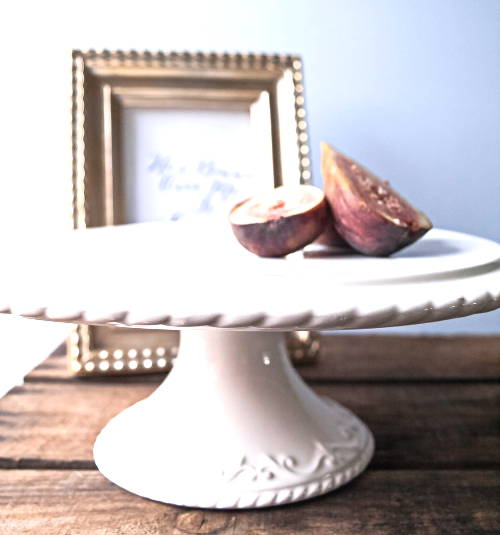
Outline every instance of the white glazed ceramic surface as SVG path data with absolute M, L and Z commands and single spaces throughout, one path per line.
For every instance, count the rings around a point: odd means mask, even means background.
M 300 253 L 284 259 L 261 259 L 245 251 L 234 239 L 226 222 L 201 225 L 178 224 L 146 224 L 81 231 L 54 237 L 27 235 L 21 252 L 18 243 L 3 246 L 7 262 L 0 266 L 0 311 L 47 320 L 182 329 L 179 355 L 172 372 L 154 394 L 115 417 L 98 436 L 94 452 L 97 465 L 107 478 L 133 493 L 159 501 L 195 507 L 226 508 L 262 507 L 301 500 L 330 491 L 357 476 L 365 468 L 374 452 L 373 436 L 354 414 L 332 401 L 318 398 L 305 384 L 288 362 L 282 334 L 273 330 L 369 328 L 440 320 L 492 310 L 500 306 L 500 246 L 487 240 L 443 230 L 432 230 L 419 242 L 390 258 L 370 258 L 357 255 L 309 258 Z M 319 254 L 312 247 L 308 255 Z
M 156 223 L 102 228 L 63 234 L 52 239 L 27 237 L 25 249 L 10 256 L 10 262 L 0 267 L 0 310 L 23 316 L 58 321 L 167 328 L 188 327 L 212 327 L 245 329 L 314 330 L 368 328 L 436 321 L 492 310 L 500 306 L 500 245 L 487 240 L 459 233 L 433 229 L 420 241 L 390 258 L 372 258 L 359 255 L 338 256 L 331 258 L 304 258 L 301 252 L 284 259 L 264 259 L 249 253 L 236 242 L 227 223 L 209 222 L 203 226 L 180 223 Z
M 188 506 L 218 508 L 240 508 L 270 506 L 304 499 L 327 492 L 349 481 L 364 469 L 373 454 L 373 439 L 369 429 L 350 412 L 334 402 L 317 397 L 296 374 L 288 359 L 282 333 L 205 330 L 182 331 L 179 356 L 171 373 L 151 397 L 126 410 L 112 420 L 97 439 L 94 451 L 97 466 L 106 477 L 125 489 L 154 500 Z

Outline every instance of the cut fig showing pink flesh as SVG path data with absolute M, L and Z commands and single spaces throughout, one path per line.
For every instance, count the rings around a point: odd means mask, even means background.
M 354 249 L 364 254 L 374 256 L 387 256 L 415 242 L 432 228 L 432 223 L 423 213 L 415 208 L 392 188 L 387 181 L 381 179 L 362 166 L 327 144 L 322 142 L 322 163 L 321 168 L 325 194 L 333 214 L 335 228 L 343 239 Z
M 323 191 L 313 186 L 305 185 L 294 187 L 282 186 L 254 197 L 235 206 L 228 217 L 233 231 L 240 244 L 250 251 L 260 256 L 267 257 L 278 257 L 286 255 L 301 249 L 311 242 L 323 232 L 327 218 L 327 206 Z

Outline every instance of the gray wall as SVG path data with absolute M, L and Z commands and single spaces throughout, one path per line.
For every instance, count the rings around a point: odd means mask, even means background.
M 12 217 L 42 220 L 47 217 L 38 200 L 42 193 L 50 204 L 62 187 L 62 167 L 44 178 L 43 187 L 18 169 L 21 139 L 38 147 L 38 159 L 41 169 L 60 159 L 67 146 L 62 135 L 45 140 L 47 123 L 64 122 L 60 100 L 63 66 L 69 48 L 97 48 L 289 52 L 303 55 L 306 97 L 315 184 L 320 185 L 319 164 L 319 141 L 326 140 L 385 178 L 427 214 L 437 227 L 467 232 L 500 241 L 500 0 L 359 0 L 301 1 L 253 0 L 245 3 L 232 0 L 184 0 L 180 2 L 141 1 L 132 3 L 115 1 L 48 2 L 13 2 L 2 8 L 4 25 L 11 30 L 1 35 L 1 60 L 18 83 L 3 88 L 2 104 L 10 118 L 0 128 L 6 160 L 0 164 L 0 170 L 12 169 L 18 178 L 18 190 L 8 189 L 6 174 L 0 180 L 0 204 L 9 192 Z M 411 329 L 437 332 L 500 332 L 500 312 Z M 61 200 L 51 213 L 61 212 Z M 25 111 L 15 117 L 12 108 Z

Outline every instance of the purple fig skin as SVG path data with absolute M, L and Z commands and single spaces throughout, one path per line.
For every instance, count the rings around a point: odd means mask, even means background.
M 229 217 L 233 232 L 240 243 L 248 250 L 262 257 L 282 257 L 301 249 L 310 243 L 323 232 L 327 219 L 327 205 L 325 197 L 319 203 L 303 212 L 279 217 L 273 217 L 266 221 L 246 224 L 236 224 L 231 221 L 231 215 L 248 200 L 236 205 L 231 211 Z
M 324 231 L 314 240 L 314 244 L 315 243 L 332 247 L 339 247 L 350 248 L 346 241 L 342 238 L 338 232 L 335 227 L 335 223 L 331 209 L 329 204 L 327 201 L 327 219 Z
M 327 144 L 322 142 L 322 172 L 325 195 L 332 210 L 336 230 L 345 241 L 354 249 L 366 255 L 375 256 L 388 256 L 415 242 L 432 228 L 432 224 L 426 216 L 415 208 L 389 186 L 389 184 Z

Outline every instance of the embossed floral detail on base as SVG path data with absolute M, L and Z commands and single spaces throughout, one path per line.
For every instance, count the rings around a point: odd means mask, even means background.
M 240 508 L 263 507 L 288 503 L 302 500 L 328 492 L 341 486 L 360 474 L 366 467 L 372 457 L 374 449 L 374 443 L 373 438 L 368 430 L 359 429 L 361 442 L 357 445 L 330 445 L 330 449 L 318 442 L 317 458 L 314 459 L 316 465 L 309 473 L 301 472 L 307 468 L 297 466 L 299 464 L 290 456 L 280 456 L 276 458 L 264 455 L 261 459 L 267 459 L 268 464 L 250 465 L 244 456 L 239 469 L 232 473 L 227 489 L 215 502 L 211 507 L 218 508 Z M 255 482 L 263 484 L 261 489 L 239 493 L 238 488 L 230 484 L 238 481 L 244 485 Z M 297 478 L 295 483 L 291 482 L 280 485 L 279 476 L 285 474 L 291 475 Z M 276 478 L 275 488 L 269 488 L 269 482 Z M 321 467 L 327 469 L 327 473 L 322 473 Z M 240 481 L 243 476 L 250 479 Z
M 263 454 L 259 456 L 259 461 L 253 464 L 249 462 L 246 456 L 242 458 L 237 469 L 229 473 L 225 472 L 224 477 L 229 484 L 233 482 L 263 482 L 274 480 L 278 483 L 281 478 L 295 476 L 301 479 L 333 471 L 347 464 L 360 455 L 363 446 L 359 430 L 352 428 L 342 428 L 341 432 L 346 438 L 344 442 L 324 444 L 317 441 L 314 444 L 314 453 L 310 461 L 306 463 L 300 463 L 295 457 L 286 454 L 272 455 Z

